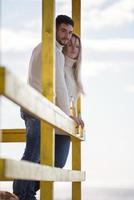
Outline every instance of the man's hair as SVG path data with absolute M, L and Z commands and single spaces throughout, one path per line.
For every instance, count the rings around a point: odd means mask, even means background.
M 66 24 L 72 25 L 74 28 L 74 22 L 69 16 L 63 15 L 58 15 L 56 18 L 56 27 L 57 29 L 59 25 L 63 23 Z

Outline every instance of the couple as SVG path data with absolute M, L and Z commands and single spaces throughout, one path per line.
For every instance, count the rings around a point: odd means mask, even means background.
M 77 98 L 82 92 L 84 94 L 82 84 L 80 80 L 80 72 L 81 50 L 81 44 L 80 39 L 77 35 L 73 33 L 74 22 L 71 18 L 65 15 L 59 15 L 56 19 L 56 56 L 55 71 L 56 101 L 56 105 L 62 109 L 67 115 L 74 119 L 77 124 L 82 126 L 83 129 L 85 123 L 78 117 L 74 116 L 70 116 L 69 107 L 69 102 L 71 97 L 73 96 L 76 105 Z M 37 163 L 39 163 L 40 159 L 40 120 L 29 114 L 22 110 L 21 115 L 25 121 L 26 129 L 26 147 L 23 155 L 22 160 L 25 160 Z M 30 62 L 29 71 L 29 79 L 28 81 L 30 85 L 40 92 L 42 91 L 41 88 L 41 44 L 39 44 L 33 51 Z M 20 200 L 36 200 L 36 192 L 39 188 L 39 184 L 37 181 L 15 180 L 13 184 L 13 192 L 18 196 Z M 56 130 L 55 139 L 55 167 L 63 168 L 66 162 L 69 151 L 70 143 L 70 136 L 62 135 L 58 135 L 58 130 Z

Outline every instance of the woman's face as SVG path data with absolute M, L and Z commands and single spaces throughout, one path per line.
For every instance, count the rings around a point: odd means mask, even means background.
M 80 49 L 80 44 L 78 38 L 77 38 L 73 36 L 72 37 L 70 41 L 69 41 L 66 47 L 65 54 L 69 57 L 73 59 L 76 59 L 78 57 Z

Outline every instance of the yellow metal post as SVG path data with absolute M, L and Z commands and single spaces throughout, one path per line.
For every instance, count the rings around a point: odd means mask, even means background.
M 5 82 L 5 68 L 0 66 L 0 95 L 4 94 Z
M 74 28 L 74 32 L 78 35 L 80 36 L 81 34 L 81 0 L 72 0 L 72 17 L 74 21 L 75 25 Z M 78 106 L 77 105 L 78 113 L 80 113 L 81 109 L 81 101 L 79 97 L 77 104 Z
M 4 94 L 5 86 L 5 68 L 0 66 L 0 95 L 2 95 Z M 0 143 L 2 141 L 2 137 L 1 126 L 0 129 Z M 1 104 L 0 106 L 0 112 L 1 110 Z M 1 111 L 0 114 L 1 115 Z M 1 116 L 0 117 L 1 120 Z M 0 96 L 0 97 L 1 97 L 2 96 Z M 0 100 L 1 100 L 1 99 L 0 98 Z M 1 103 L 1 102 L 0 101 L 0 103 Z M 1 121 L 0 122 L 1 124 Z M 0 168 L 0 170 L 1 170 L 1 169 Z
M 4 179 L 5 175 L 5 160 L 1 158 L 0 159 L 0 180 Z
M 80 36 L 81 34 L 81 0 L 72 0 L 72 17 L 75 23 L 74 30 L 75 33 Z M 78 106 L 77 105 L 78 113 L 80 113 L 81 109 L 81 102 L 79 97 L 77 104 Z
M 81 170 L 81 144 L 80 140 L 79 140 L 75 138 L 73 138 L 72 141 L 72 169 L 75 170 Z M 81 182 L 72 182 L 72 200 L 81 200 Z
M 74 21 L 75 25 L 74 28 L 74 32 L 79 35 L 81 34 L 81 0 L 72 0 L 72 17 Z
M 54 0 L 42 0 L 42 86 L 43 92 L 41 93 L 51 101 L 54 102 L 54 62 L 55 48 L 54 50 L 55 44 L 54 46 L 55 36 L 54 25 L 55 11 L 54 13 L 55 7 Z M 46 123 L 42 121 L 41 124 L 41 164 L 50 165 L 50 166 L 54 166 L 54 132 L 52 127 Z M 52 200 L 53 198 L 53 182 L 42 182 L 41 180 L 41 190 L 40 199 L 43 200 Z
M 81 141 L 75 138 L 72 138 L 72 169 L 75 170 L 81 170 Z M 74 32 L 80 36 L 81 30 L 81 0 L 72 0 L 72 17 L 74 21 L 75 25 L 74 28 Z M 73 182 L 72 185 L 72 200 L 81 200 L 81 182 Z M 77 104 L 78 104 L 77 110 L 78 108 L 78 113 L 80 113 L 81 108 L 80 97 Z

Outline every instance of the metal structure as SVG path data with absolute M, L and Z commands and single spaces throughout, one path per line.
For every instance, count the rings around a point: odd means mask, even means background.
M 9 71 L 6 68 L 0 67 L 0 95 L 4 96 L 13 102 L 20 106 L 24 108 L 31 113 L 41 120 L 41 164 L 36 164 L 24 161 L 18 161 L 10 159 L 0 159 L 0 180 L 4 181 L 9 180 L 17 179 L 38 180 L 40 181 L 40 200 L 54 200 L 54 193 L 53 195 L 54 188 L 54 181 L 68 181 L 72 182 L 72 200 L 81 200 L 81 182 L 85 180 L 85 172 L 81 172 L 81 142 L 85 139 L 80 137 L 76 134 L 75 122 L 70 118 L 56 106 L 54 105 L 55 101 L 54 96 L 54 82 L 55 44 L 55 28 L 54 24 L 55 14 L 55 0 L 42 0 L 42 69 L 42 85 L 43 91 L 42 95 L 37 92 L 31 87 L 23 83 Z M 72 139 L 72 170 L 61 169 L 54 167 L 54 126 L 66 132 Z M 2 142 L 24 142 L 25 140 L 24 133 L 25 135 L 25 129 L 7 129 L 5 130 L 1 130 L 2 136 Z M 75 23 L 75 28 L 74 32 L 80 35 L 81 7 L 81 0 L 72 0 L 72 17 Z M 80 113 L 80 100 L 79 98 L 78 109 Z M 44 113 L 39 111 L 44 110 Z M 47 53 L 49 48 L 49 54 Z M 27 93 L 29 97 L 27 99 Z M 38 103 L 38 107 L 36 106 Z

